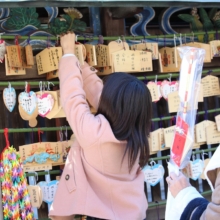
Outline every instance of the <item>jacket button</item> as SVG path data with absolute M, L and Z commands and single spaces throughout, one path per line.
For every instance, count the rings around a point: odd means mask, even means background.
M 68 173 L 65 177 L 66 180 L 69 180 L 69 176 Z
M 92 71 L 95 71 L 95 68 L 94 67 L 90 67 L 91 72 Z

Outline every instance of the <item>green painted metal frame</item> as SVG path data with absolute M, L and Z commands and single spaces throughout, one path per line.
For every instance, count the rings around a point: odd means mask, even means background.
M 165 35 L 158 35 L 140 36 L 120 36 L 122 37 L 126 40 L 136 40 L 151 39 L 156 38 L 154 39 L 161 38 L 165 38 L 163 37 L 169 38 L 173 38 L 174 36 L 174 34 L 167 34 Z M 216 34 L 216 31 L 208 31 L 210 32 L 205 32 L 187 33 L 175 34 L 176 37 L 187 36 L 191 36 L 191 37 L 200 35 L 215 34 Z M 40 40 L 48 40 L 48 37 L 44 36 L 30 36 L 30 39 Z M 16 36 L 12 35 L 6 35 L 2 34 L 1 37 L 3 39 L 14 40 Z M 115 40 L 119 39 L 119 36 L 103 36 L 103 39 L 106 40 Z M 80 36 L 78 36 L 77 40 L 92 40 L 90 39 L 92 38 L 87 38 Z M 25 40 L 29 39 L 29 36 L 19 36 L 19 39 L 24 40 Z M 50 40 L 57 40 L 57 36 L 52 36 L 51 35 Z M 92 39 L 93 40 L 99 40 L 99 38 L 95 36 Z M 219 5 L 220 7 L 220 2 Z
M 39 129 L 42 131 L 58 131 L 62 128 L 58 127 L 40 127 L 42 128 L 8 128 L 8 132 L 11 133 L 19 133 L 23 132 L 21 133 L 28 132 L 37 132 L 38 130 Z M 175 116 L 164 116 L 166 117 L 157 118 L 153 118 L 152 121 L 154 122 L 168 120 L 172 119 Z M 215 108 L 217 109 L 213 109 L 206 111 L 208 112 L 202 111 L 197 112 L 197 115 L 202 115 L 206 113 L 209 113 L 220 112 L 220 108 Z M 66 126 L 65 129 L 70 130 L 72 129 L 68 126 Z M 4 129 L 0 129 L 0 133 L 4 133 Z

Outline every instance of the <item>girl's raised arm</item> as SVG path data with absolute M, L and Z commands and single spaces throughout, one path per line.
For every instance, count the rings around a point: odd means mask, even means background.
M 66 115 L 66 117 L 81 147 L 91 146 L 94 143 L 101 137 L 105 128 L 107 122 L 103 115 L 94 116 L 90 111 L 90 109 L 86 99 L 86 94 L 83 88 L 83 79 L 80 68 L 78 59 L 74 56 L 69 56 L 67 57 L 62 57 L 59 66 L 60 91 L 61 99 L 61 103 Z M 95 102 L 96 99 L 91 100 Z
M 83 88 L 86 94 L 86 97 L 89 102 L 94 109 L 97 110 L 98 108 L 100 96 L 102 92 L 103 87 L 103 83 L 101 79 L 98 77 L 96 73 L 97 71 L 95 68 L 90 66 L 86 63 L 81 67 L 83 82 Z

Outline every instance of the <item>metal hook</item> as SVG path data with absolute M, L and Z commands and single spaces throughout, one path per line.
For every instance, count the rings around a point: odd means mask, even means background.
M 119 36 L 118 40 L 115 41 L 120 44 L 121 42 L 122 44 L 122 41 L 120 37 Z
M 9 81 L 8 84 L 9 92 L 11 92 L 11 83 Z
M 47 47 L 49 50 L 50 46 L 49 44 L 50 40 L 50 36 L 48 36 L 47 39 Z
M 68 141 L 68 135 L 67 126 L 65 124 L 65 130 L 64 134 L 65 132 L 66 141 Z
M 182 34 L 180 32 L 179 43 L 180 41 L 180 46 L 182 46 Z
M 151 167 L 155 165 L 156 163 L 152 158 L 152 162 L 151 160 L 150 163 Z M 152 166 L 152 164 L 153 164 L 153 165 Z
M 35 176 L 37 181 L 38 181 L 38 174 L 35 170 L 34 172 Z
M 168 74 L 171 76 L 167 79 L 171 82 L 172 76 L 172 74 Z
M 78 36 L 80 35 L 75 35 L 75 42 L 79 41 L 78 40 Z
M 30 42 L 30 35 L 28 35 L 27 43 L 29 46 Z
M 194 44 L 194 32 L 192 30 L 193 37 L 192 35 L 192 40 Z
M 53 83 L 48 81 L 47 84 L 48 82 L 47 89 L 49 92 L 50 90 L 50 85 L 51 83 L 54 87 L 54 84 Z
M 203 151 L 205 150 L 202 150 L 202 152 L 201 156 L 203 161 L 204 161 L 204 155 L 209 155 Z
M 176 42 L 176 35 L 174 33 L 174 42 L 175 52 L 174 50 L 175 54 L 175 66 L 178 67 L 177 60 L 177 55 Z
M 39 87 L 41 94 L 42 97 L 42 81 L 39 82 Z
M 124 50 L 126 50 L 125 46 L 124 42 L 125 44 L 125 38 L 122 34 L 121 38 L 122 36 L 122 41 Z
M 4 33 L 5 35 L 5 32 L 1 32 L 3 33 L 0 33 L 0 40 L 3 39 L 1 38 Z
M 46 87 L 46 82 L 43 82 L 43 86 L 42 89 L 43 87 L 42 91 L 45 92 L 47 85 Z
M 60 137 L 60 142 L 64 141 L 63 140 L 63 136 L 62 127 L 60 127 L 59 135 Z
M 99 35 L 98 40 L 98 44 L 104 44 L 103 36 L 101 35 Z
M 143 42 L 144 43 L 146 48 L 144 49 L 148 50 L 146 42 L 145 34 L 143 37 L 144 37 Z M 152 51 L 153 51 L 153 50 L 152 49 Z M 152 55 L 153 55 L 153 54 L 152 53 Z
M 94 36 L 92 35 L 90 36 L 89 37 L 90 41 L 93 41 L 94 40 Z
M 157 80 L 158 76 L 156 74 L 155 79 L 155 83 L 157 83 Z
M 194 162 L 195 158 L 195 151 L 192 151 L 192 159 Z
M 166 38 L 164 34 L 164 47 L 166 47 Z

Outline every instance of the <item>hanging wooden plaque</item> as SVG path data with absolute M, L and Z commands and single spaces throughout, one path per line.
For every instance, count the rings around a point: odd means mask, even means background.
M 34 59 L 32 47 L 31 45 L 27 45 L 26 47 L 25 45 L 25 50 L 27 65 L 29 66 L 33 66 L 34 64 Z
M 47 73 L 51 71 L 57 70 L 58 68 L 59 61 L 62 56 L 62 48 L 60 47 L 50 47 L 52 48 L 47 48 L 42 51 L 36 55 L 36 60 L 37 64 L 38 72 L 39 75 Z

